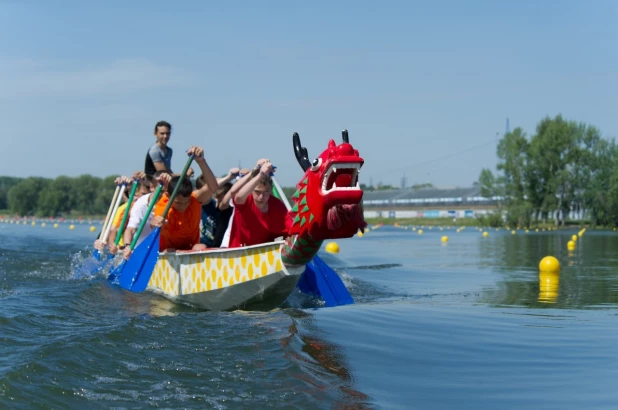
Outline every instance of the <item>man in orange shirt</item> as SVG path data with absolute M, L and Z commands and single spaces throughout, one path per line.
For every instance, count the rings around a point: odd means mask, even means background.
M 218 187 L 217 180 L 203 156 L 203 149 L 199 147 L 191 147 L 186 154 L 194 156 L 194 160 L 200 167 L 205 183 L 200 189 L 193 191 L 192 185 L 188 178 L 172 177 L 165 189 L 166 194 L 158 201 L 155 207 L 155 216 L 151 222 L 152 228 L 161 227 L 160 238 L 160 250 L 169 252 L 177 250 L 203 250 L 207 247 L 200 243 L 200 225 L 202 204 L 208 202 Z M 162 215 L 177 184 L 181 185 L 164 222 Z

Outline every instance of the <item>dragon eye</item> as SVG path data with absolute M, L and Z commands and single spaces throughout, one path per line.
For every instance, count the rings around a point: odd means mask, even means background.
M 318 171 L 322 163 L 322 159 L 320 158 L 316 158 L 313 162 L 311 168 L 312 171 Z

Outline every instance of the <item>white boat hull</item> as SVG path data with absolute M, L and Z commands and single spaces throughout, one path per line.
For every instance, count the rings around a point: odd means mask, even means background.
M 248 307 L 269 309 L 280 305 L 294 289 L 304 269 L 304 265 L 292 268 L 282 265 L 280 248 L 283 242 L 274 242 L 255 246 L 239 248 L 209 250 L 196 252 L 161 253 L 149 282 L 147 289 L 165 296 L 175 301 L 189 304 L 210 310 L 228 310 Z

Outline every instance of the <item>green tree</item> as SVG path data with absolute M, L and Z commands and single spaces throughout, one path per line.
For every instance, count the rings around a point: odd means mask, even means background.
M 497 153 L 499 160 L 497 167 L 503 174 L 502 178 L 507 214 L 507 223 L 520 226 L 528 226 L 530 223 L 531 209 L 530 203 L 525 199 L 526 185 L 526 175 L 528 164 L 528 156 L 529 144 L 527 140 L 526 135 L 520 127 L 516 127 L 511 133 L 506 133 L 500 141 L 497 148 Z
M 25 216 L 34 215 L 37 210 L 38 200 L 41 193 L 49 184 L 51 180 L 38 177 L 31 177 L 23 180 L 9 190 L 8 197 L 9 209 L 13 212 L 17 213 L 21 216 Z
M 73 203 L 73 209 L 84 214 L 89 215 L 95 214 L 95 203 L 101 183 L 101 179 L 88 174 L 85 174 L 75 178 L 72 191 Z
M 11 188 L 19 183 L 23 178 L 1 176 L 0 179 L 0 209 L 8 209 L 8 192 Z
M 93 205 L 94 207 L 94 212 L 98 214 L 106 214 L 109 208 L 116 187 L 113 181 L 118 177 L 114 175 L 106 177 L 102 180 L 100 184 L 100 188 L 97 194 Z

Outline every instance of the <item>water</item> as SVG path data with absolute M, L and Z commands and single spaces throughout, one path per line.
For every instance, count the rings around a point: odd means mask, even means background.
M 616 323 L 618 296 L 618 236 L 613 232 L 586 232 L 571 255 L 565 245 L 575 231 L 517 233 L 490 230 L 486 239 L 470 227 L 460 233 L 425 229 L 423 234 L 385 226 L 358 238 L 341 241 L 339 256 L 320 255 L 341 274 L 357 304 L 327 309 L 299 294 L 292 295 L 286 307 L 269 312 L 208 312 L 176 304 L 152 293 L 134 294 L 107 284 L 101 277 L 93 278 L 75 269 L 95 235 L 80 224 L 71 232 L 63 224 L 59 229 L 0 224 L 0 408 L 221 408 L 350 408 L 423 409 L 536 408 L 553 409 L 616 408 L 618 404 L 618 333 Z M 539 277 L 538 262 L 546 255 L 556 255 L 562 266 L 560 277 Z M 451 239 L 445 246 L 439 242 L 443 234 Z

